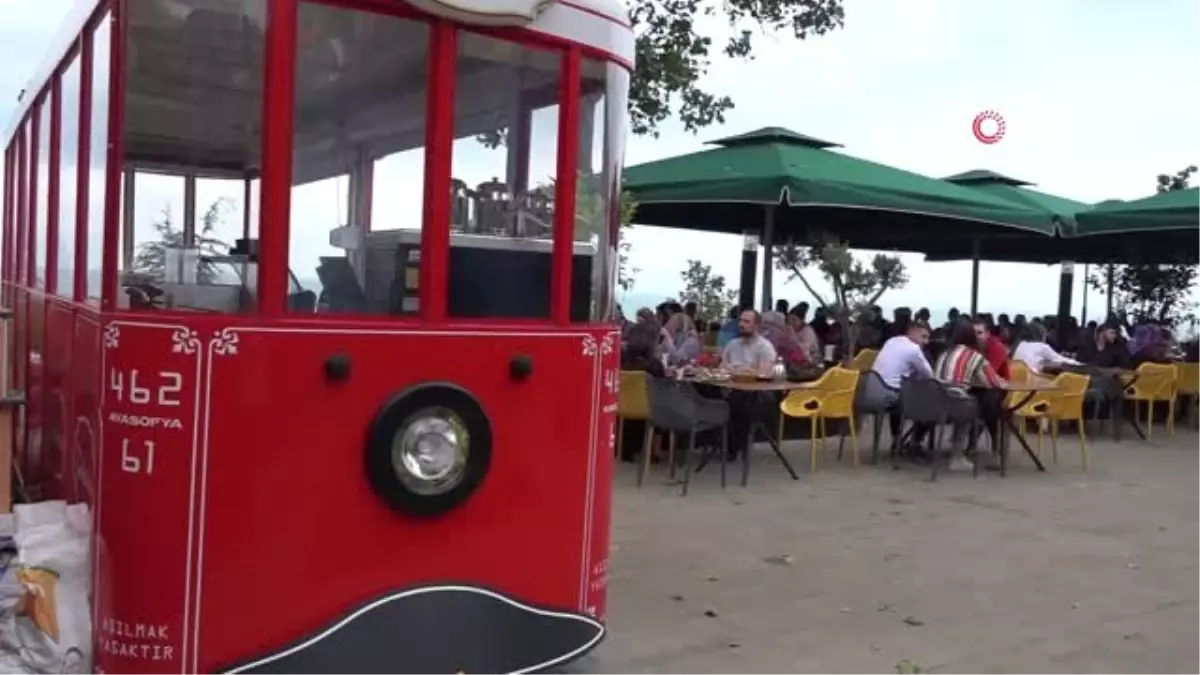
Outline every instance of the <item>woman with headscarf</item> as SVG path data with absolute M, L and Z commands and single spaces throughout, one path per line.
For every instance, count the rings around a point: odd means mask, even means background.
M 1154 324 L 1141 324 L 1134 328 L 1132 339 L 1129 344 L 1130 355 L 1132 359 L 1131 367 L 1135 368 L 1143 363 L 1169 363 L 1167 342 L 1163 340 L 1162 328 Z
M 761 320 L 763 337 L 771 343 L 779 357 L 783 359 L 785 365 L 802 368 L 812 363 L 796 335 L 789 327 L 783 314 L 773 311 L 762 314 Z
M 670 347 L 663 352 L 668 354 L 670 363 L 676 365 L 681 365 L 698 360 L 702 352 L 702 346 L 699 334 L 692 319 L 685 312 L 679 312 L 672 315 L 664 328 L 664 333 L 670 338 Z
M 821 359 L 821 349 L 820 342 L 814 329 L 806 322 L 806 315 L 808 307 L 806 303 L 800 303 L 787 314 L 787 324 L 795 336 L 803 352 L 808 363 L 819 363 Z

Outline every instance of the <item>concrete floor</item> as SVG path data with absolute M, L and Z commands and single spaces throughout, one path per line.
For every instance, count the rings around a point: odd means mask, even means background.
M 905 660 L 927 672 L 1198 672 L 1198 438 L 1193 430 L 1180 430 L 1171 440 L 1158 428 L 1154 442 L 1096 440 L 1091 471 L 1082 472 L 1075 436 L 1064 437 L 1058 465 L 1039 475 L 1026 458 L 1019 458 L 1004 480 L 994 473 L 946 474 L 932 484 L 925 468 L 835 465 L 835 449 L 815 476 L 807 475 L 807 442 L 786 443 L 785 452 L 803 474 L 793 483 L 774 458 L 759 448 L 749 488 L 738 487 L 736 472 L 728 490 L 720 491 L 715 470 L 706 468 L 683 499 L 658 467 L 640 492 L 634 486 L 633 465 L 622 465 L 615 485 L 612 554 L 609 575 L 609 637 L 596 651 L 570 667 L 573 672 L 892 672 Z

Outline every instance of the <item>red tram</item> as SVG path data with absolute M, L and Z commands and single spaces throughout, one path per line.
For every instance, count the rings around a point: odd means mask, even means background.
M 3 301 L 16 315 L 12 387 L 27 392 L 27 409 L 16 433 L 17 467 L 30 497 L 87 501 L 95 513 L 94 656 L 96 672 L 381 672 L 526 671 L 547 668 L 585 653 L 603 637 L 618 336 L 611 325 L 625 112 L 634 36 L 617 0 L 87 0 L 78 9 L 3 136 Z M 181 226 L 150 220 L 164 191 L 182 190 Z M 224 217 L 203 203 L 220 186 Z M 238 212 L 233 237 L 213 234 Z

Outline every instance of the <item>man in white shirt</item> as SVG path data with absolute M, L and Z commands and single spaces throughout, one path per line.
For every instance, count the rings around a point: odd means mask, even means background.
M 902 421 L 896 408 L 899 401 L 899 390 L 904 377 L 933 377 L 933 371 L 923 351 L 923 346 L 928 344 L 930 331 L 927 324 L 915 321 L 908 324 L 905 334 L 896 336 L 887 340 L 874 361 L 872 372 L 879 377 L 870 376 L 863 378 L 860 401 L 863 406 L 873 410 L 890 409 L 889 423 L 893 445 L 898 441 Z
M 740 313 L 738 321 L 738 336 L 727 343 L 722 351 L 722 365 L 733 371 L 749 371 L 759 375 L 768 376 L 772 374 L 776 357 L 776 352 L 771 342 L 759 334 L 759 313 L 752 309 L 746 309 Z M 751 426 L 754 420 L 761 417 L 763 410 L 762 402 L 754 392 L 733 391 L 725 398 L 730 407 L 728 459 L 733 460 L 741 453 L 747 451 Z
M 1079 365 L 1078 361 L 1059 354 L 1055 349 L 1045 342 L 1046 333 L 1044 328 L 1038 324 L 1030 323 L 1023 328 L 1019 337 L 1019 342 L 1012 356 L 1013 360 L 1021 361 L 1027 365 L 1032 372 L 1041 373 L 1047 366 L 1058 365 Z
M 749 370 L 761 375 L 771 375 L 776 358 L 776 352 L 772 344 L 758 332 L 759 322 L 759 313 L 751 308 L 740 313 L 738 327 L 739 336 L 727 343 L 722 351 L 722 364 L 732 370 Z
M 908 325 L 905 335 L 895 336 L 886 341 L 875 360 L 872 369 L 886 386 L 886 393 L 896 398 L 903 378 L 915 375 L 933 377 L 932 369 L 922 349 L 929 341 L 929 330 L 926 324 L 914 321 Z M 868 378 L 868 382 L 876 382 L 875 378 Z

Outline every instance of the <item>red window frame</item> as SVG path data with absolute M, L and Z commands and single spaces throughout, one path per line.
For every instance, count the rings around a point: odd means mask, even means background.
M 480 323 L 476 319 L 459 321 L 447 316 L 450 202 L 442 197 L 450 193 L 457 56 L 458 32 L 471 32 L 560 54 L 558 139 L 556 165 L 557 176 L 575 176 L 578 156 L 580 69 L 583 56 L 611 62 L 612 54 L 523 29 L 468 26 L 422 13 L 410 7 L 374 0 L 302 0 L 312 3 L 393 17 L 428 21 L 430 28 L 425 140 L 424 199 L 421 240 L 419 321 L 423 323 Z M 290 225 L 295 77 L 299 0 L 268 0 L 265 46 L 263 119 L 274 119 L 272 133 L 262 137 L 263 170 L 261 188 L 258 306 L 262 316 L 283 316 L 286 312 L 286 288 Z M 554 244 L 552 249 L 551 310 L 549 319 L 521 323 L 569 325 L 576 180 L 559 180 L 555 193 Z

